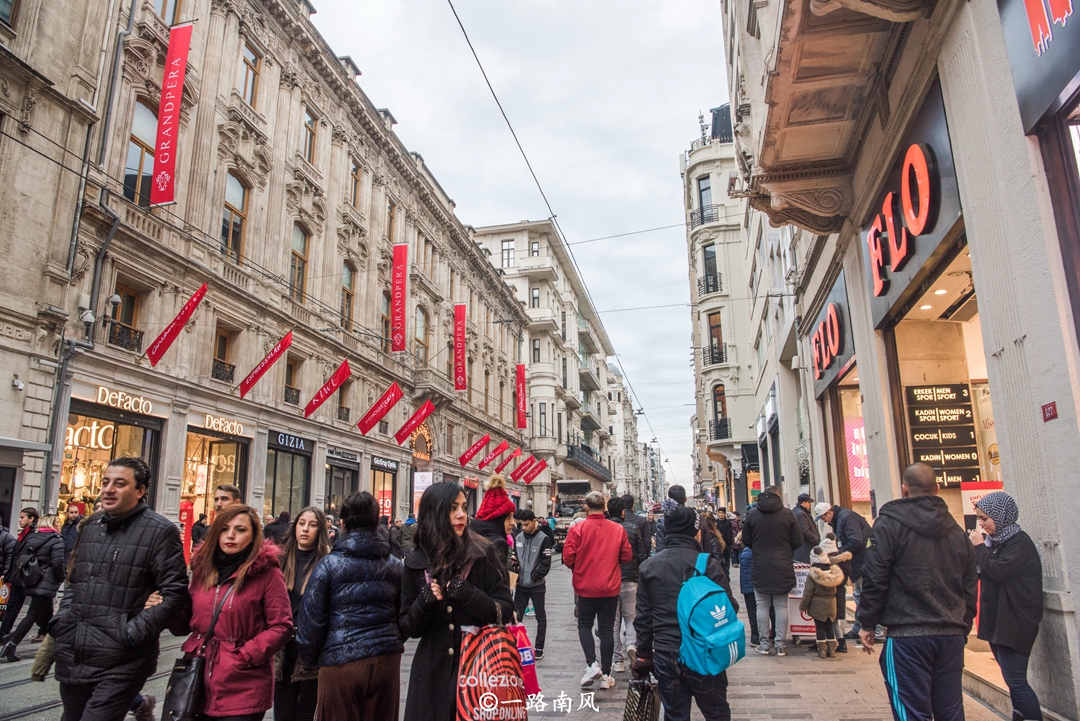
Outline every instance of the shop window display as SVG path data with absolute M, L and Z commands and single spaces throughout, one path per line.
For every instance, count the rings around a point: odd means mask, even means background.
M 850 507 L 867 518 L 871 518 L 871 487 L 862 406 L 862 401 L 857 366 L 853 366 L 838 384 L 837 394 L 842 417 L 843 429 L 844 462 L 847 470 L 847 479 L 850 496 Z
M 90 512 L 100 493 L 102 476 L 110 461 L 118 457 L 131 456 L 146 456 L 155 432 L 144 428 L 73 413 L 69 415 L 65 436 L 65 443 L 59 491 L 58 513 L 63 514 L 69 504 L 77 504 L 83 514 Z
M 241 487 L 242 480 L 243 446 L 239 443 L 204 434 L 188 432 L 186 445 L 184 479 L 182 490 L 183 500 L 192 503 L 192 510 L 196 519 L 199 514 L 206 513 L 212 522 L 214 508 L 213 497 L 217 485 L 226 484 Z

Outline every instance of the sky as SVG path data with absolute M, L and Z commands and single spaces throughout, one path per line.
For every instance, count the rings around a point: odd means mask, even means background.
M 679 157 L 700 134 L 698 115 L 728 101 L 720 2 L 712 0 L 452 0 L 569 242 L 684 223 Z M 456 214 L 463 223 L 478 226 L 547 218 L 548 211 L 475 62 L 446 0 L 314 0 L 317 13 L 312 20 L 338 55 L 349 55 L 361 70 L 360 85 L 376 106 L 389 108 L 397 121 L 394 131 L 411 151 L 418 152 L 456 205 Z M 622 312 L 605 311 L 690 302 L 684 226 L 579 245 L 571 249 L 644 416 L 639 418 L 639 441 L 657 439 L 667 460 L 669 482 L 692 483 L 693 373 L 689 306 Z

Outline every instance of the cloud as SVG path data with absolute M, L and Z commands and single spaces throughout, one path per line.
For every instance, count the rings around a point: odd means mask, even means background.
M 456 0 L 455 6 L 570 242 L 682 222 L 684 215 L 678 156 L 699 134 L 698 113 L 728 101 L 720 4 L 714 0 Z M 442 0 L 365 2 L 318 0 L 314 22 L 338 55 L 350 55 L 362 70 L 360 85 L 377 107 L 388 107 L 400 123 L 394 129 L 410 150 L 420 153 L 455 203 L 460 220 L 476 226 L 548 217 L 548 212 L 487 89 L 448 4 Z M 693 402 L 689 308 L 677 307 L 627 313 L 602 314 L 604 324 L 678 482 L 690 482 L 692 441 L 689 424 L 693 406 L 648 410 Z M 598 310 L 687 302 L 690 293 L 684 231 L 678 228 L 577 246 L 573 249 Z M 639 418 L 640 439 L 652 439 L 647 423 Z

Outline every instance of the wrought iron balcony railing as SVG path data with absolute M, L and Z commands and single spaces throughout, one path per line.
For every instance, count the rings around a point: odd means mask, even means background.
M 707 205 L 695 210 L 691 212 L 691 230 L 707 223 L 718 222 L 723 215 L 724 207 L 719 205 Z
M 300 399 L 300 389 L 287 386 L 284 389 L 284 402 L 291 405 L 298 406 Z
M 705 275 L 698 278 L 697 284 L 699 297 L 714 293 L 722 292 L 723 288 L 722 281 L 722 275 L 719 273 L 709 275 Z
M 235 366 L 218 359 L 214 359 L 212 367 L 212 378 L 231 384 L 234 380 Z
M 703 365 L 707 366 L 725 364 L 727 363 L 727 352 L 726 345 L 721 344 L 717 346 L 707 346 L 703 348 Z
M 719 440 L 731 439 L 731 418 L 722 418 L 709 421 L 709 438 L 714 441 Z
M 610 471 L 596 452 L 584 445 L 568 445 L 566 460 L 579 467 L 590 472 L 607 482 L 611 482 L 612 478 Z
M 114 321 L 109 324 L 108 344 L 138 353 L 142 352 L 143 332 Z
M 337 416 L 339 420 L 346 422 L 350 421 L 350 407 L 339 406 L 337 410 Z

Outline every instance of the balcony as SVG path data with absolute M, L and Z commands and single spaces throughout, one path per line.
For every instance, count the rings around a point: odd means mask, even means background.
M 216 380 L 231 384 L 234 382 L 235 366 L 218 359 L 213 360 L 211 377 Z
M 720 205 L 708 205 L 692 211 L 690 221 L 692 230 L 704 224 L 718 222 L 725 217 L 724 206 Z
M 558 279 L 558 274 L 554 267 L 551 257 L 547 256 L 530 256 L 519 259 L 518 273 L 526 276 L 531 279 L 549 281 L 554 281 Z
M 612 475 L 600 456 L 588 446 L 580 445 L 567 445 L 567 452 L 565 461 L 609 484 L 612 480 Z
M 579 368 L 580 388 L 592 391 L 599 391 L 601 387 L 598 376 L 592 369 L 586 365 L 579 364 Z
M 581 348 L 585 350 L 588 354 L 602 353 L 602 348 L 598 338 L 592 328 L 585 320 L 578 319 L 578 341 Z
M 108 344 L 137 353 L 142 353 L 143 332 L 115 321 L 110 323 L 109 327 Z
M 699 277 L 697 282 L 698 296 L 703 297 L 710 294 L 723 292 L 722 274 L 716 273 L 711 275 L 706 275 Z
M 726 345 L 721 344 L 717 346 L 707 346 L 703 348 L 702 352 L 703 366 L 723 365 L 728 363 Z
M 343 421 L 347 423 L 350 421 L 350 407 L 339 406 L 337 409 L 337 416 L 338 420 Z
M 455 393 L 453 383 L 443 374 L 431 368 L 416 368 L 413 372 L 413 398 L 420 398 L 426 396 L 435 396 L 432 401 L 438 404 L 440 399 L 447 400 L 453 400 Z
M 535 331 L 544 331 L 553 333 L 557 333 L 560 327 L 559 322 L 554 309 L 548 308 L 528 308 L 527 312 L 529 319 L 529 329 Z
M 556 388 L 557 397 L 563 400 L 565 407 L 569 410 L 576 410 L 582 406 L 581 401 L 573 391 L 564 389 L 561 386 Z
M 709 440 L 713 441 L 726 440 L 731 438 L 731 418 L 722 418 L 709 421 Z
M 581 412 L 581 426 L 583 430 L 597 431 L 601 429 L 601 424 L 599 420 L 587 406 Z
M 299 406 L 300 396 L 300 389 L 287 386 L 284 389 L 283 401 L 287 404 L 295 406 Z

